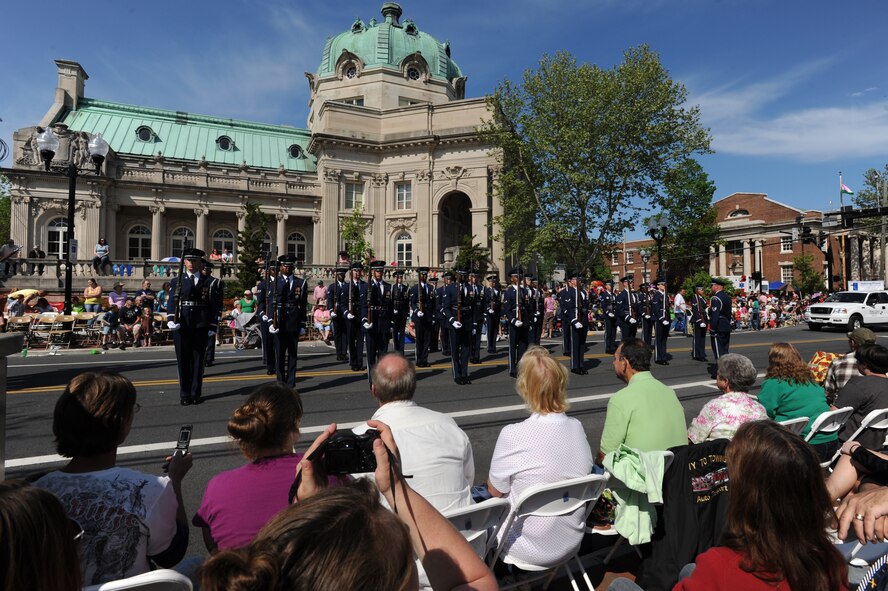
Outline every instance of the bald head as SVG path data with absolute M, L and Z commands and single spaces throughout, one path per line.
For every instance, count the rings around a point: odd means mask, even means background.
M 412 400 L 416 387 L 416 371 L 414 363 L 397 353 L 389 353 L 382 357 L 371 370 L 372 388 L 373 394 L 381 404 L 399 400 Z

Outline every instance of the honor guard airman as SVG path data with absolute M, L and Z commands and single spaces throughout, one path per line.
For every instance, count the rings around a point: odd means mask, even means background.
M 503 314 L 507 317 L 509 324 L 509 375 L 513 378 L 517 377 L 517 367 L 518 363 L 530 344 L 528 316 L 532 315 L 526 291 L 520 281 L 520 273 L 513 270 L 510 274 L 510 286 L 504 291 Z
M 394 350 L 403 354 L 406 328 L 409 310 L 408 288 L 403 282 L 405 271 L 402 269 L 396 269 L 393 274 L 395 279 L 395 283 L 391 285 L 392 313 L 392 338 Z
M 652 342 L 653 338 L 654 318 L 652 310 L 652 294 L 648 284 L 644 283 L 640 286 L 637 296 L 638 300 L 637 305 L 637 316 L 641 318 L 642 335 L 642 339 L 648 347 L 653 348 Z
M 183 254 L 184 262 L 184 272 L 172 279 L 167 309 L 167 324 L 173 335 L 178 368 L 180 403 L 184 406 L 202 403 L 202 384 L 207 346 L 210 338 L 215 338 L 215 334 L 218 329 L 217 320 L 221 313 L 219 305 L 222 300 L 221 296 L 213 292 L 214 288 L 221 289 L 221 285 L 204 276 L 202 272 L 205 254 L 201 249 L 186 249 Z
M 724 290 L 725 280 L 713 277 L 711 287 L 713 294 L 710 300 L 709 313 L 709 331 L 713 353 L 716 361 L 723 355 L 729 352 L 731 330 L 732 306 L 731 299 Z
M 259 325 L 262 347 L 262 358 L 268 375 L 276 375 L 275 354 L 273 339 L 268 330 L 269 325 L 267 319 L 272 317 L 275 304 L 271 287 L 274 283 L 276 275 L 276 269 L 271 255 L 265 261 L 262 279 L 257 286 L 257 313 L 261 321 Z
M 502 316 L 502 291 L 499 285 L 498 277 L 495 274 L 488 276 L 488 286 L 484 290 L 483 302 L 484 314 L 486 320 L 487 332 L 487 352 L 491 354 L 496 353 L 496 343 L 498 338 L 500 325 L 500 320 Z
M 351 263 L 351 278 L 348 284 L 346 318 L 347 322 L 346 326 L 348 337 L 348 354 L 351 371 L 362 371 L 367 368 L 363 365 L 364 345 L 364 334 L 361 321 L 361 309 L 360 296 L 366 285 L 362 278 L 363 268 L 361 262 Z
M 691 321 L 693 329 L 693 336 L 692 359 L 699 361 L 707 361 L 706 354 L 706 337 L 708 330 L 709 320 L 703 286 L 695 286 L 695 292 L 690 302 L 690 306 Z
M 588 328 L 588 320 L 589 302 L 588 295 L 579 283 L 578 272 L 567 273 L 568 285 L 562 298 L 564 309 L 563 317 L 567 322 L 562 328 L 570 332 L 570 364 L 572 374 L 584 375 L 588 373 L 584 366 L 584 358 Z
M 216 309 L 218 309 L 220 316 L 216 318 L 216 322 L 217 328 L 221 323 L 221 314 L 224 308 L 223 295 L 223 291 L 220 279 L 214 277 L 212 273 L 214 266 L 212 262 L 206 261 L 204 265 L 203 274 L 212 282 L 211 291 L 219 300 L 216 304 Z M 210 367 L 214 365 L 215 359 L 215 352 L 217 336 L 213 335 L 209 340 L 205 360 L 206 367 Z
M 348 333 L 347 329 L 348 295 L 348 284 L 345 279 L 348 267 L 336 267 L 335 272 L 336 278 L 327 289 L 327 307 L 330 312 L 334 343 L 337 361 L 348 361 Z
M 671 323 L 669 297 L 666 291 L 666 280 L 659 278 L 655 282 L 656 288 L 650 295 L 652 312 L 654 327 L 654 341 L 655 363 L 661 365 L 669 365 L 667 349 L 667 344 Z
M 477 306 L 476 293 L 467 282 L 468 269 L 463 268 L 458 270 L 459 279 L 447 286 L 444 292 L 442 308 L 446 319 L 450 327 L 451 359 L 454 381 L 460 385 L 466 385 L 471 383 L 468 373 L 468 366 L 470 358 Z
M 567 328 L 567 322 L 565 314 L 565 305 L 563 300 L 566 295 L 567 286 L 563 285 L 554 295 L 557 305 L 556 315 L 561 329 L 563 349 L 563 355 L 570 357 L 570 342 L 571 336 L 570 332 Z
M 382 279 L 384 265 L 384 261 L 373 261 L 370 265 L 372 278 L 361 286 L 360 299 L 361 325 L 364 332 L 367 360 L 367 370 L 368 382 L 372 382 L 371 371 L 378 359 L 386 353 L 388 348 L 388 335 L 391 329 L 392 315 L 392 295 L 391 286 Z
M 446 289 L 455 282 L 456 278 L 452 272 L 448 272 L 443 275 L 444 281 L 444 285 L 436 287 L 436 308 L 440 342 L 442 355 L 446 357 L 451 356 L 450 326 L 446 314 L 443 302 Z
M 472 337 L 472 345 L 471 349 L 470 362 L 476 364 L 481 363 L 480 354 L 484 320 L 485 314 L 483 306 L 483 288 L 480 284 L 479 280 L 480 274 L 474 270 L 469 273 L 469 286 L 474 293 L 475 300 L 476 304 L 475 309 L 475 316 L 473 320 Z
M 604 282 L 604 289 L 599 295 L 599 304 L 602 311 L 604 323 L 604 331 L 605 353 L 612 354 L 616 352 L 616 328 L 617 324 L 616 311 L 616 304 L 615 297 L 612 290 L 614 283 L 611 279 Z
M 432 331 L 430 337 L 430 352 L 439 352 L 441 348 L 440 334 L 441 334 L 439 313 L 440 314 L 439 308 L 442 300 L 439 297 L 439 293 L 438 286 L 439 278 L 435 276 L 428 279 L 432 292 L 432 305 L 429 309 L 433 312 L 432 317 Z
M 278 381 L 291 387 L 295 386 L 298 357 L 298 349 L 299 339 L 306 322 L 307 312 L 308 283 L 303 279 L 294 275 L 296 261 L 294 255 L 283 255 L 278 258 L 278 275 L 274 283 L 276 295 L 276 305 L 273 316 L 266 321 L 269 322 L 269 332 L 273 335 L 275 346 L 276 377 Z
M 616 311 L 621 333 L 621 340 L 636 337 L 639 319 L 637 311 L 638 297 L 632 290 L 633 284 L 633 275 L 628 275 L 621 278 L 623 288 L 616 297 Z
M 410 316 L 414 324 L 416 367 L 429 367 L 428 357 L 432 335 L 434 331 L 433 321 L 435 313 L 434 306 L 434 290 L 428 282 L 429 267 L 418 267 L 418 283 L 409 289 L 409 296 Z

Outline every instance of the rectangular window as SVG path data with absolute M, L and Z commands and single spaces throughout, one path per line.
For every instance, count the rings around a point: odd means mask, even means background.
M 399 97 L 399 105 L 400 107 L 416 105 L 422 102 L 416 99 L 404 97 Z
M 784 283 L 791 284 L 793 280 L 793 272 L 794 270 L 792 266 L 782 266 L 781 269 L 781 281 Z
M 781 237 L 781 253 L 788 253 L 793 251 L 793 242 L 792 237 L 787 236 L 785 237 Z
M 150 259 L 151 255 L 151 236 L 137 236 L 131 235 L 128 239 L 128 257 L 130 260 L 137 259 Z
M 412 183 L 408 181 L 406 182 L 399 182 L 395 184 L 396 194 L 396 210 L 408 210 L 412 209 Z
M 412 242 L 404 240 L 399 240 L 396 244 L 396 260 L 398 267 L 409 267 L 413 265 L 412 246 Z
M 614 265 L 618 265 L 619 263 L 619 254 L 617 253 L 612 253 L 611 258 L 611 264 Z
M 345 185 L 345 209 L 350 209 L 363 208 L 364 201 L 363 197 L 364 189 L 364 183 L 360 182 L 347 182 Z
M 347 98 L 342 100 L 344 103 L 357 106 L 364 106 L 364 99 L 362 95 L 358 97 L 353 97 Z
M 626 254 L 627 259 L 626 260 L 627 264 L 634 264 L 634 254 L 636 254 L 632 251 L 627 251 Z

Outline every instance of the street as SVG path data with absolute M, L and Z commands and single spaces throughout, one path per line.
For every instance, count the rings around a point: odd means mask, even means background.
M 193 422 L 194 467 L 185 480 L 184 491 L 189 517 L 197 510 L 206 482 L 220 471 L 236 467 L 245 461 L 227 435 L 226 422 L 231 413 L 255 387 L 268 380 L 257 350 L 237 351 L 226 345 L 217 349 L 216 363 L 206 371 L 203 405 L 184 407 L 179 406 L 176 368 L 172 348 L 112 350 L 103 355 L 93 355 L 87 350 L 51 356 L 33 352 L 26 358 L 10 357 L 7 407 L 6 476 L 14 478 L 54 469 L 62 464 L 55 455 L 51 423 L 54 404 L 69 379 L 82 371 L 117 370 L 136 384 L 141 407 L 129 436 L 119 450 L 118 464 L 147 472 L 160 473 L 164 454 L 173 448 L 180 424 Z M 418 370 L 418 386 L 415 400 L 421 405 L 450 414 L 469 435 L 475 453 L 476 483 L 484 480 L 497 436 L 503 425 L 523 420 L 527 415 L 507 373 L 506 342 L 499 341 L 497 355 L 482 354 L 482 364 L 470 366 L 472 385 L 456 386 L 452 380 L 449 360 L 438 353 L 431 354 L 432 367 Z M 320 431 L 334 421 L 342 428 L 359 423 L 373 415 L 376 405 L 369 392 L 366 373 L 351 372 L 346 363 L 335 362 L 335 351 L 321 343 L 302 343 L 297 384 L 305 409 L 299 446 L 303 451 Z M 604 355 L 601 334 L 590 334 L 586 364 L 588 376 L 569 376 L 570 414 L 584 423 L 593 452 L 597 450 L 609 397 L 623 385 L 614 375 L 610 355 Z M 673 335 L 668 342 L 673 358 L 669 366 L 653 366 L 652 373 L 677 390 L 689 422 L 717 391 L 709 375 L 714 365 L 690 360 L 691 339 Z M 762 376 L 767 366 L 768 344 L 783 340 L 795 344 L 807 360 L 818 350 L 845 353 L 848 341 L 843 331 L 810 332 L 804 325 L 768 331 L 733 333 L 730 351 L 749 356 Z M 206 554 L 199 531 L 192 528 L 189 555 Z M 543 342 L 564 362 L 560 339 Z

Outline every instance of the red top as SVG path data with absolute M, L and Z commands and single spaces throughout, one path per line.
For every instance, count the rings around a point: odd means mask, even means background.
M 792 591 L 788 583 L 784 580 L 776 583 L 764 581 L 756 576 L 743 570 L 740 566 L 741 554 L 725 547 L 714 547 L 697 557 L 696 567 L 691 576 L 678 582 L 672 591 L 733 591 L 737 590 L 750 591 Z M 840 591 L 847 591 L 847 587 L 843 585 Z

